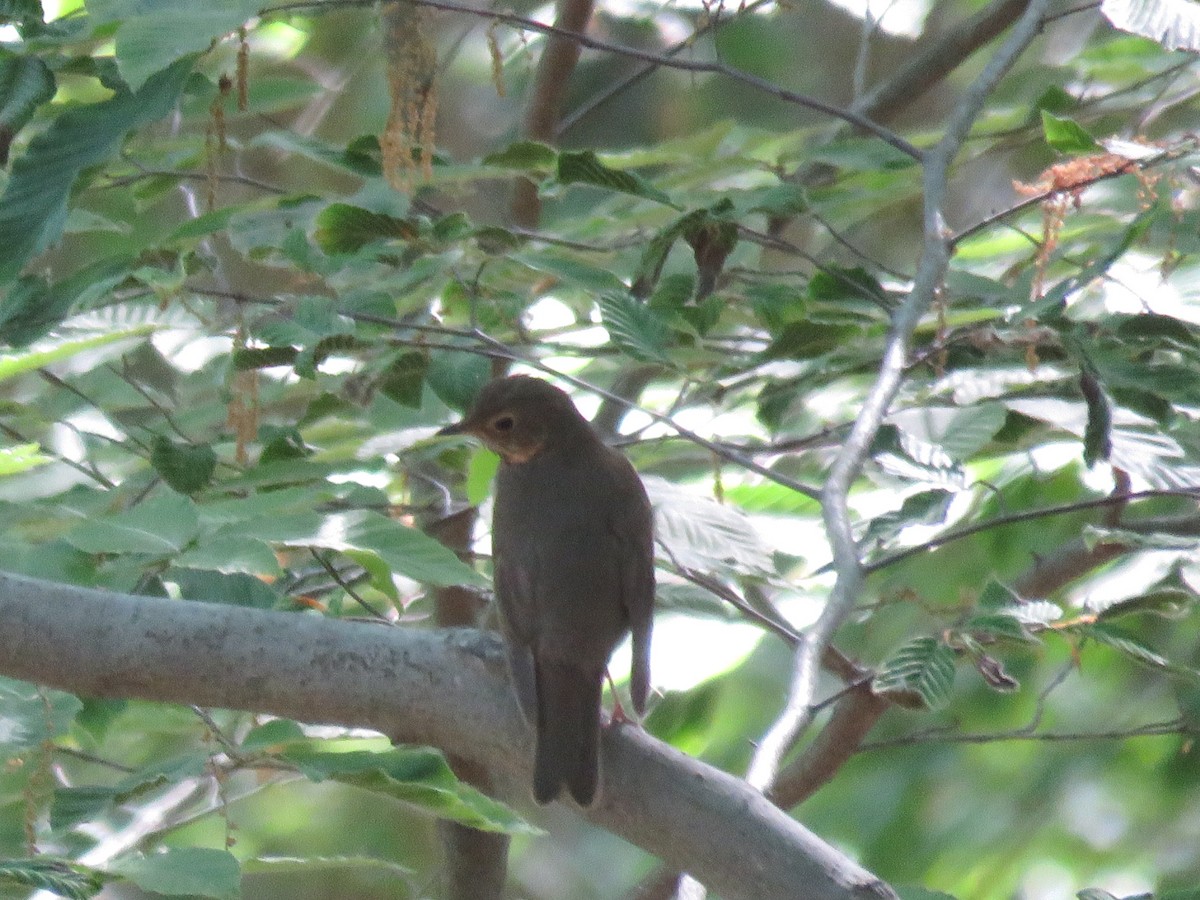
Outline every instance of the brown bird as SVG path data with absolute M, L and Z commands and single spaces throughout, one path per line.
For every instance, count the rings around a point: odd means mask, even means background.
M 654 593 L 652 514 L 644 485 L 623 454 L 605 445 L 565 392 L 544 381 L 528 376 L 511 376 L 485 384 L 466 418 L 439 433 L 473 435 L 501 457 L 495 490 L 492 532 L 495 588 L 516 694 L 525 717 L 537 728 L 533 795 L 540 804 L 556 799 L 564 785 L 581 806 L 592 804 L 598 784 L 601 696 L 608 658 L 626 633 L 632 632 L 631 699 L 638 713 L 644 712 L 649 686 L 649 651 Z

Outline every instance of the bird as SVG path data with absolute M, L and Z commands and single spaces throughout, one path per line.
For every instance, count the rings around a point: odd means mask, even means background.
M 494 588 L 511 676 L 521 711 L 535 730 L 533 797 L 541 805 L 557 799 L 564 788 L 581 807 L 593 805 L 600 775 L 599 748 L 603 684 L 610 655 L 626 634 L 632 634 L 631 701 L 639 716 L 645 710 L 650 681 L 649 660 L 655 588 L 652 508 L 641 479 L 627 457 L 605 443 L 565 392 L 539 377 L 516 375 L 494 379 L 483 386 L 463 419 L 438 433 L 472 435 L 500 457 L 494 490 L 492 537 Z

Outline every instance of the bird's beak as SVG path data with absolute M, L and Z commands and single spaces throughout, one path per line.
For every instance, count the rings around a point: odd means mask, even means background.
M 434 436 L 443 436 L 458 435 L 467 433 L 464 427 L 465 423 L 461 421 L 446 426 L 438 430 Z

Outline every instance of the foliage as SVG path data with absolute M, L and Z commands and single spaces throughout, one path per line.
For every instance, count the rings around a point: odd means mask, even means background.
M 612 422 L 658 505 L 660 612 L 654 670 L 666 690 L 646 723 L 657 736 L 740 775 L 787 696 L 793 643 L 828 599 L 835 575 L 818 497 L 879 372 L 926 242 L 921 213 L 928 148 L 980 67 L 972 56 L 947 76 L 927 109 L 869 108 L 869 119 L 907 123 L 883 137 L 797 116 L 804 95 L 847 84 L 859 31 L 828 12 L 751 4 L 609 10 L 615 31 L 664 50 L 644 96 L 623 85 L 611 46 L 579 70 L 598 103 L 562 120 L 561 148 L 517 130 L 520 97 L 546 36 L 512 14 L 412 16 L 413 49 L 380 46 L 398 27 L 359 7 L 95 0 L 48 23 L 36 3 L 7 3 L 0 63 L 0 139 L 11 157 L 0 200 L 0 431 L 0 569 L 126 592 L 425 627 L 438 585 L 487 589 L 486 537 L 475 569 L 424 530 L 485 493 L 495 461 L 463 441 L 433 435 L 505 366 L 557 379 Z M 903 379 L 848 496 L 865 583 L 833 646 L 862 666 L 890 711 L 800 815 L 909 896 L 1039 896 L 1089 888 L 1098 896 L 1196 887 L 1200 865 L 1187 798 L 1200 776 L 1190 749 L 1200 718 L 1195 497 L 1200 488 L 1200 270 L 1189 58 L 1102 24 L 1055 55 L 1038 43 L 991 94 L 950 174 L 949 270 L 904 350 Z M 530 837 L 538 829 L 455 778 L 436 752 L 250 715 L 87 699 L 0 681 L 0 892 L 19 884 L 84 898 L 116 879 L 159 894 L 231 897 L 251 878 L 258 898 L 338 880 L 338 896 L 417 896 L 429 879 L 432 817 Z M 590 833 L 529 838 L 512 871 L 527 896 L 619 896 L 646 862 Z M 1187 8 L 1105 2 L 1114 25 L 1195 50 Z M 736 621 L 762 629 L 748 658 L 681 643 L 692 624 Z M 542 887 L 540 840 L 617 861 Z M 504 208 L 514 178 L 537 185 L 539 225 L 518 228 Z M 673 54 L 665 36 L 683 27 L 702 59 Z M 891 78 L 899 39 L 870 32 Z M 794 49 L 807 34 L 820 39 L 799 74 Z M 625 393 L 632 411 L 618 415 L 596 387 Z M 1074 29 L 1084 10 L 1045 27 Z M 965 19 L 975 4 L 938 6 Z M 365 795 L 379 815 L 352 813 Z

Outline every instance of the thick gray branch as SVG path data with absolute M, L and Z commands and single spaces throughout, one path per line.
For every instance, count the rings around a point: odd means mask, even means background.
M 416 630 L 330 620 L 315 615 L 270 613 L 229 606 L 134 597 L 0 574 L 0 674 L 56 687 L 86 696 L 121 697 L 259 711 L 310 722 L 372 727 L 402 742 L 431 745 L 488 767 L 500 784 L 514 785 L 510 799 L 525 805 L 530 777 L 530 737 L 508 687 L 498 638 L 472 629 Z M 764 900 L 802 896 L 814 900 L 896 896 L 886 885 L 833 849 L 736 778 L 690 758 L 630 726 L 604 730 L 602 796 L 586 816 L 675 866 L 694 873 L 724 897 Z

